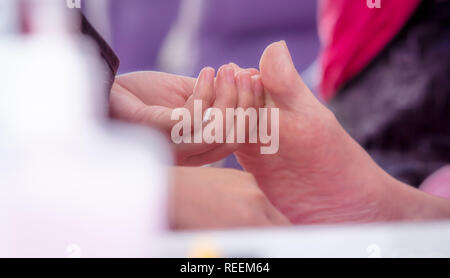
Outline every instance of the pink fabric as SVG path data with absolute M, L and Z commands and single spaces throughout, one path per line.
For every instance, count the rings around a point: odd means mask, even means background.
M 388 44 L 404 25 L 420 3 L 420 0 L 380 0 L 381 8 L 369 8 L 366 0 L 321 0 L 319 10 L 319 34 L 323 48 L 320 59 L 321 73 L 320 92 L 325 100 L 330 100 L 339 88 L 347 81 L 358 73 Z

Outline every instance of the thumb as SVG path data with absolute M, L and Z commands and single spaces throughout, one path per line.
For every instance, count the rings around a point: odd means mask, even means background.
M 297 110 L 306 104 L 311 101 L 312 94 L 304 83 L 293 64 L 291 56 L 286 44 L 284 41 L 283 41 L 273 43 L 266 48 L 260 60 L 260 66 L 261 78 L 267 94 L 268 92 L 275 105 L 283 109 L 291 110 Z

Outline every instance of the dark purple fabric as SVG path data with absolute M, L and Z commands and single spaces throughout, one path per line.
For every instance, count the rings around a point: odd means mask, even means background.
M 370 154 L 375 161 L 389 173 L 398 179 L 414 186 L 419 186 L 425 178 L 441 167 L 450 163 L 450 13 L 450 1 L 428 0 L 423 2 L 411 20 L 384 51 L 360 74 L 347 84 L 330 104 L 338 119 L 344 127 Z

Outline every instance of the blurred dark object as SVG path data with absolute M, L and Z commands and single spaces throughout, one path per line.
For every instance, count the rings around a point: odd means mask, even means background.
M 368 151 L 377 163 L 389 173 L 400 180 L 416 187 L 420 185 L 424 179 L 439 168 L 450 163 L 450 14 L 450 1 L 425 0 L 408 23 L 391 43 L 358 75 L 344 86 L 330 104 L 338 119 L 349 133 Z
M 110 71 L 109 76 L 109 82 L 111 86 L 113 82 L 118 70 L 120 62 L 116 54 L 108 44 L 103 38 L 93 27 L 85 17 L 84 15 L 81 15 L 82 18 L 81 23 L 81 32 L 89 37 L 95 41 L 99 49 L 101 55 L 103 59 L 107 64 Z

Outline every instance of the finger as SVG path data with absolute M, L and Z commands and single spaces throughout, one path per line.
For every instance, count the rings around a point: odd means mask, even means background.
M 225 65 L 220 68 L 218 72 L 216 81 L 215 85 L 216 97 L 213 106 L 217 108 L 223 109 L 228 108 L 235 108 L 238 102 L 238 94 L 237 90 L 234 76 L 235 72 L 233 67 L 229 65 Z
M 263 105 L 261 100 L 264 96 L 262 90 L 262 85 L 259 74 L 253 82 L 251 72 L 246 70 L 242 70 L 237 73 L 235 78 L 238 92 L 238 102 L 237 106 L 243 108 L 244 110 L 255 105 L 255 93 L 252 89 L 252 83 L 255 81 L 256 87 L 259 91 L 259 105 Z M 226 143 L 203 154 L 190 157 L 186 160 L 189 165 L 195 165 L 202 161 L 206 161 L 213 162 L 224 158 L 238 149 L 241 146 L 237 143 L 238 127 L 237 119 L 233 119 L 234 125 L 232 129 L 227 131 L 227 138 L 234 143 Z M 250 132 L 256 132 L 257 126 L 255 122 L 250 127 L 250 120 L 245 116 L 245 125 L 240 127 L 245 129 L 245 142 L 248 142 Z
M 233 143 L 226 143 L 228 137 L 237 135 L 235 131 L 234 133 L 235 124 L 226 124 L 231 120 L 227 120 L 226 113 L 226 108 L 236 108 L 239 101 L 238 91 L 235 80 L 235 73 L 232 65 L 223 65 L 218 71 L 218 72 L 215 84 L 216 97 L 213 106 L 214 108 L 218 108 L 222 112 L 223 118 L 223 129 L 222 133 L 223 137 L 223 144 L 211 144 L 209 149 L 204 148 L 205 153 L 197 153 L 185 159 L 184 165 L 199 165 L 214 162 L 225 157 L 237 149 L 237 144 Z M 231 121 L 234 123 L 234 117 Z M 236 141 L 232 138 L 234 143 Z
M 238 64 L 232 63 L 227 64 L 232 67 L 236 73 L 242 70 L 242 68 L 237 65 Z
M 259 70 L 255 68 L 250 68 L 244 69 L 240 68 L 237 64 L 233 63 L 229 64 L 234 68 L 236 73 L 236 78 L 242 72 L 244 71 L 250 73 L 251 79 L 251 89 L 253 92 L 253 100 L 254 98 L 253 104 L 256 108 L 263 107 L 264 105 L 264 93 L 260 75 Z M 242 104 L 237 106 L 242 107 Z M 243 94 L 239 94 L 240 97 Z
M 110 94 L 109 103 L 109 112 L 112 117 L 129 121 L 133 121 L 134 120 L 133 116 L 136 110 L 140 109 L 145 105 L 140 99 L 118 84 L 114 83 L 111 90 Z
M 228 154 L 234 151 L 236 149 L 231 146 L 233 144 L 224 144 L 229 133 L 234 132 L 234 126 L 230 124 L 227 128 L 226 111 L 227 108 L 235 108 L 239 100 L 238 91 L 236 85 L 234 68 L 230 65 L 223 65 L 218 71 L 216 80 L 214 85 L 215 97 L 212 107 L 220 110 L 223 116 L 222 131 L 223 141 L 218 143 L 206 144 L 197 144 L 193 146 L 178 146 L 179 152 L 182 155 L 188 154 L 188 156 L 182 156 L 181 159 L 183 165 L 202 165 L 207 163 L 214 162 L 226 156 L 224 153 Z M 222 149 L 220 153 L 212 157 L 207 154 L 214 152 L 215 149 Z M 226 145 L 230 145 L 230 149 L 231 150 L 227 150 Z M 206 119 L 205 126 L 209 119 Z
M 193 94 L 187 99 L 185 106 L 190 112 L 191 116 L 191 138 L 200 138 L 200 137 L 204 123 L 202 122 L 195 123 L 196 119 L 199 119 L 195 114 L 200 112 L 202 116 L 203 116 L 206 110 L 212 105 L 215 100 L 215 85 L 214 79 L 215 69 L 208 67 L 206 67 L 201 70 L 193 90 Z M 177 162 L 184 165 L 184 161 L 187 157 L 209 151 L 215 146 L 208 144 L 196 144 L 189 143 L 185 144 L 179 144 L 175 146 L 177 153 Z M 201 101 L 201 111 L 194 111 L 196 101 Z M 202 118 L 204 118 L 200 116 L 200 122 Z M 203 138 L 201 138 L 202 142 Z
M 193 93 L 186 102 L 185 107 L 190 111 L 191 115 L 191 132 L 194 134 L 201 133 L 202 123 L 200 122 L 196 123 L 195 121 L 196 119 L 195 114 L 199 112 L 203 115 L 206 109 L 210 107 L 213 102 L 215 98 L 214 87 L 214 80 L 215 70 L 210 67 L 204 67 L 200 72 L 196 83 L 194 87 Z M 201 111 L 194 111 L 196 102 L 201 102 Z
M 225 141 L 229 134 L 234 128 L 233 124 L 234 119 L 227 119 L 226 108 L 236 108 L 239 100 L 238 92 L 235 80 L 235 75 L 233 67 L 229 65 L 225 65 L 220 68 L 217 77 L 215 85 L 216 94 L 216 98 L 213 107 L 218 109 L 222 112 L 223 118 L 223 133 Z
M 115 80 L 115 84 L 119 85 L 134 95 L 147 105 L 159 105 L 171 108 L 182 107 L 186 101 L 193 93 L 193 89 L 196 82 L 196 78 L 187 77 L 159 72 L 146 71 L 142 72 L 137 72 L 116 76 Z
M 193 90 L 193 94 L 190 96 L 186 102 L 185 107 L 186 108 L 193 113 L 194 107 L 194 101 L 198 100 L 202 101 L 202 114 L 204 110 L 211 106 L 215 99 L 214 88 L 214 80 L 215 70 L 210 67 L 204 67 L 200 72 L 197 80 Z
M 229 141 L 235 142 L 234 141 L 236 134 L 234 130 L 236 126 L 233 118 L 229 118 L 226 112 L 227 108 L 236 108 L 239 102 L 239 96 L 235 78 L 235 72 L 233 66 L 229 65 L 224 65 L 226 66 L 222 66 L 218 74 L 216 82 L 216 100 L 213 107 L 220 109 L 224 115 L 223 120 L 223 131 L 225 142 L 224 148 L 232 144 L 225 143 Z
M 140 123 L 163 130 L 165 132 L 169 131 L 174 123 L 171 119 L 171 113 L 172 109 L 165 107 L 156 105 L 150 106 L 143 103 L 140 99 L 130 92 L 119 85 L 115 83 L 111 90 L 109 102 L 110 104 L 110 113 L 111 117 L 135 123 Z
M 259 70 L 258 70 L 255 68 L 246 68 L 248 69 L 244 69 L 249 72 L 251 76 L 253 76 L 259 74 L 260 74 Z
M 255 103 L 254 98 L 254 93 L 252 87 L 251 73 L 245 70 L 238 73 L 236 77 L 239 96 L 238 107 L 243 109 L 245 118 L 244 121 L 236 119 L 236 135 L 239 139 L 239 132 L 245 135 L 244 139 L 244 143 L 248 142 L 251 131 L 252 132 L 255 130 L 257 122 L 257 112 L 249 110 L 247 109 L 251 107 L 253 108 Z M 246 130 L 242 133 L 242 129 Z M 249 118 L 254 118 L 254 120 Z M 241 141 L 237 143 L 242 143 Z M 247 113 L 249 113 L 247 117 Z
M 212 150 L 199 154 L 190 156 L 183 159 L 182 165 L 185 166 L 198 166 L 213 163 L 221 160 L 225 158 L 232 153 L 234 152 L 232 151 L 230 152 L 228 148 L 223 147 L 227 145 L 222 145 L 217 148 L 213 148 Z
M 254 100 L 255 104 L 254 104 L 256 108 L 261 108 L 265 106 L 264 88 L 261 80 L 261 76 L 258 74 L 256 75 L 254 75 L 251 77 L 252 81 L 252 85 L 254 96 Z
M 274 205 L 267 200 L 266 202 L 266 206 L 264 206 L 264 213 L 266 217 L 271 225 L 280 226 L 284 226 L 291 225 L 291 223 L 286 216 L 279 211 Z
M 231 65 L 235 71 L 235 73 L 237 73 L 243 70 L 249 71 L 252 76 L 258 74 L 259 74 L 259 70 L 255 68 L 247 68 L 245 69 L 238 66 L 237 64 L 233 63 L 229 63 L 230 67 Z
M 254 105 L 254 93 L 253 95 L 251 76 L 250 72 L 249 72 L 245 70 L 238 72 L 236 75 L 236 80 L 238 91 L 238 107 L 240 107 L 244 109 L 251 107 Z

